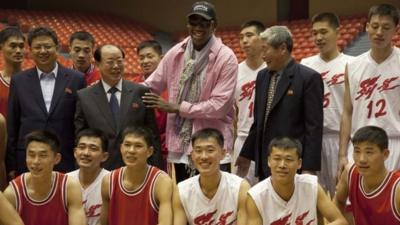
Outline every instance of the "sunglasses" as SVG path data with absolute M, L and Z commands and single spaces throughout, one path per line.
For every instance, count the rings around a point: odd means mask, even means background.
M 209 28 L 212 22 L 212 20 L 189 20 L 188 22 L 190 26 L 194 27 L 199 26 L 202 28 Z

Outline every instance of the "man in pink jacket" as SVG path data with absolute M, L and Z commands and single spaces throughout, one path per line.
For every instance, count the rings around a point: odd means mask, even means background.
M 232 50 L 223 44 L 221 40 L 216 38 L 214 34 L 217 24 L 215 9 L 213 5 L 204 1 L 193 3 L 191 12 L 187 16 L 188 37 L 168 51 L 157 68 L 144 83 L 154 92 L 143 97 L 143 101 L 148 107 L 157 108 L 168 112 L 166 138 L 168 150 L 168 161 L 174 163 L 177 182 L 184 180 L 195 173 L 188 157 L 191 151 L 190 136 L 195 132 L 203 128 L 216 128 L 223 134 L 226 141 L 224 147 L 230 153 L 232 149 L 233 136 L 234 92 L 238 68 L 237 60 Z M 222 170 L 230 170 L 230 158 L 229 153 L 221 162 Z M 169 91 L 168 101 L 163 100 L 159 95 L 165 90 Z

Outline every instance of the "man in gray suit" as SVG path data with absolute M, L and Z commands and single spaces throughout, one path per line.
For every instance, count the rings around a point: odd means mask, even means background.
M 88 127 L 102 130 L 109 139 L 108 151 L 109 153 L 109 159 L 103 164 L 104 168 L 110 170 L 124 166 L 119 149 L 120 141 L 120 136 L 125 127 L 139 125 L 147 125 L 153 132 L 153 144 L 156 150 L 148 163 L 161 168 L 161 163 L 160 140 L 153 109 L 146 108 L 141 99 L 144 94 L 149 91 L 146 87 L 122 79 L 124 72 L 124 61 L 125 55 L 122 49 L 114 45 L 104 45 L 96 49 L 94 56 L 97 66 L 101 74 L 101 80 L 96 84 L 78 92 L 78 98 L 75 116 L 75 123 L 76 133 Z

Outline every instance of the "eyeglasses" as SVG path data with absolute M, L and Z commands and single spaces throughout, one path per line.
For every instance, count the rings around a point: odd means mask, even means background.
M 212 20 L 189 20 L 188 22 L 190 26 L 194 27 L 199 26 L 202 28 L 209 28 L 212 22 Z

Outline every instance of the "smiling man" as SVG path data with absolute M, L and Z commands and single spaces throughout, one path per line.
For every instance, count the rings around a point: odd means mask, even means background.
M 73 123 L 77 94 L 77 90 L 81 89 L 85 87 L 85 81 L 83 75 L 79 72 L 66 68 L 57 62 L 57 52 L 59 45 L 58 39 L 56 34 L 52 29 L 45 27 L 37 27 L 30 30 L 28 34 L 28 43 L 35 66 L 12 76 L 10 86 L 7 120 L 7 130 L 8 134 L 6 163 L 9 174 L 13 177 L 26 171 L 24 137 L 29 133 L 35 130 L 42 129 L 47 129 L 53 131 L 60 138 L 61 146 L 60 152 L 62 155 L 61 162 L 55 166 L 55 170 L 66 172 L 71 171 L 75 169 L 73 153 L 74 143 L 74 127 Z
M 184 225 L 188 224 L 192 225 L 205 224 L 228 224 L 247 225 L 246 211 L 245 206 L 246 198 L 246 194 L 250 186 L 247 181 L 233 174 L 221 171 L 219 165 L 225 154 L 223 136 L 218 130 L 210 128 L 205 128 L 193 134 L 192 138 L 193 150 L 191 154 L 191 158 L 195 166 L 200 174 L 179 183 L 175 189 L 173 197 L 174 219 L 174 225 Z
M 80 182 L 82 193 L 82 202 L 84 207 L 88 225 L 96 225 L 100 218 L 100 213 L 102 204 L 101 191 L 101 184 L 103 177 L 110 172 L 101 167 L 101 164 L 107 159 L 108 155 L 107 149 L 108 145 L 108 139 L 101 130 L 88 128 L 88 129 L 83 130 L 76 136 L 76 146 L 74 150 L 74 155 L 79 168 L 79 169 L 66 174 L 74 178 Z
M 281 138 L 276 138 L 271 141 L 268 147 L 268 165 L 271 171 L 271 176 L 257 184 L 248 191 L 248 196 L 246 204 L 248 215 L 248 219 L 247 224 L 255 225 L 292 224 L 300 224 L 315 225 L 319 224 L 317 213 L 319 213 L 329 222 L 328 225 L 347 225 L 347 223 L 339 211 L 318 183 L 316 176 L 305 174 L 300 175 L 295 173 L 301 168 L 302 162 L 302 145 L 298 140 L 286 137 Z
M 191 142 L 191 135 L 195 132 L 206 127 L 218 128 L 222 133 L 225 140 L 225 148 L 228 152 L 232 152 L 233 144 L 234 92 L 236 84 L 238 66 L 236 58 L 231 49 L 224 45 L 220 39 L 216 38 L 214 34 L 217 24 L 217 19 L 214 6 L 208 2 L 201 1 L 193 4 L 191 11 L 187 17 L 187 27 L 190 36 L 170 49 L 163 58 L 157 68 L 144 83 L 155 93 L 147 93 L 143 99 L 147 107 L 160 109 L 168 112 L 167 125 L 167 134 L 168 162 L 174 163 L 177 182 L 181 181 L 192 175 L 195 169 L 189 166 L 189 156 L 192 149 Z M 226 171 L 230 169 L 230 157 L 227 156 L 221 163 Z M 166 89 L 169 95 L 168 102 L 159 96 Z
M 158 129 L 155 119 L 154 110 L 150 108 L 146 108 L 141 99 L 145 92 L 149 92 L 148 88 L 142 85 L 130 82 L 123 79 L 125 54 L 123 50 L 115 45 L 108 44 L 103 46 L 99 46 L 95 51 L 94 56 L 96 63 L 101 75 L 101 80 L 94 85 L 78 92 L 78 98 L 77 107 L 75 115 L 75 127 L 77 135 L 82 130 L 88 128 L 95 128 L 103 131 L 109 139 L 109 143 L 107 149 L 109 155 L 108 159 L 104 162 L 104 168 L 111 170 L 124 166 L 119 149 L 121 133 L 127 126 L 142 125 L 146 125 L 153 131 L 153 138 L 154 153 L 150 159 L 151 164 L 163 169 L 160 148 L 160 141 Z
M 287 27 L 283 26 L 272 26 L 260 34 L 263 44 L 263 57 L 268 67 L 260 71 L 257 76 L 255 90 L 254 115 L 254 120 L 237 161 L 238 169 L 238 174 L 242 176 L 246 175 L 250 165 L 250 160 L 254 160 L 256 164 L 256 175 L 263 179 L 269 176 L 270 172 L 266 162 L 268 153 L 267 148 L 269 143 L 273 138 L 281 136 L 289 136 L 297 138 L 301 141 L 303 147 L 302 162 L 302 168 L 303 172 L 310 172 L 314 173 L 320 169 L 323 116 L 322 101 L 323 103 L 323 84 L 320 74 L 313 70 L 297 63 L 292 59 L 291 54 L 293 43 L 291 34 Z

